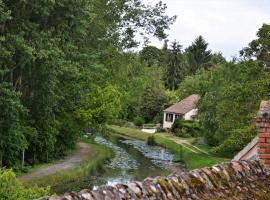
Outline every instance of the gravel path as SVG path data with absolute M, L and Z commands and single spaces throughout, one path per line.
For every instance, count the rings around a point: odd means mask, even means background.
M 77 164 L 87 159 L 91 153 L 89 144 L 82 142 L 80 142 L 79 145 L 79 149 L 72 155 L 56 163 L 43 168 L 39 169 L 36 171 L 18 177 L 20 181 L 26 182 L 33 179 L 42 177 L 43 176 L 50 175 L 60 171 L 74 167 Z

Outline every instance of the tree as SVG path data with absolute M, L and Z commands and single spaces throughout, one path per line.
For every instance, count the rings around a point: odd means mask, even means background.
M 21 160 L 21 155 L 25 155 L 26 164 L 34 164 L 40 162 L 46 162 L 63 155 L 70 149 L 74 148 L 79 135 L 87 126 L 101 124 L 116 117 L 119 112 L 120 106 L 124 109 L 131 107 L 137 103 L 139 98 L 136 94 L 145 80 L 141 75 L 145 69 L 140 69 L 139 59 L 123 50 L 136 46 L 135 35 L 140 32 L 146 39 L 150 35 L 162 39 L 166 37 L 165 32 L 174 21 L 176 17 L 169 17 L 165 14 L 166 5 L 161 2 L 153 6 L 144 4 L 142 0 L 130 1 L 132 0 L 122 1 L 118 0 L 106 1 L 95 0 L 91 1 L 84 0 L 78 1 L 69 0 L 47 1 L 16 1 L 0 0 L 0 44 L 1 48 L 0 59 L 0 90 L 5 92 L 0 94 L 0 106 L 5 112 L 0 114 L 1 118 L 0 131 L 1 136 L 0 147 L 5 166 L 17 165 Z M 127 100 L 120 105 L 120 98 Z M 14 140 L 14 146 L 9 142 Z
M 161 80 L 156 76 L 158 75 L 155 76 L 156 73 L 153 74 L 155 80 L 150 80 L 150 81 L 144 90 L 140 101 L 140 105 L 139 110 L 140 116 L 141 116 L 146 120 L 144 121 L 148 122 L 152 121 L 160 112 L 162 112 L 164 105 L 166 102 L 166 96 L 165 91 L 160 81 L 157 80 Z
M 188 62 L 188 69 L 191 74 L 193 74 L 200 68 L 209 69 L 207 68 L 211 67 L 210 63 L 209 63 L 211 59 L 211 51 L 206 49 L 208 48 L 208 43 L 204 40 L 202 36 L 197 37 L 190 47 L 189 45 L 189 47 L 186 50 L 186 54 Z
M 204 128 L 206 142 L 207 141 L 209 145 L 218 146 L 215 150 L 215 152 L 223 155 L 229 156 L 238 151 L 248 142 L 248 138 L 252 138 L 256 132 L 249 132 L 248 137 L 244 139 L 243 135 L 236 135 L 241 132 L 246 133 L 251 130 L 253 130 L 253 119 L 256 114 L 261 99 L 269 99 L 269 91 L 268 93 L 270 82 L 269 75 L 262 68 L 252 61 L 247 62 L 233 63 L 227 63 L 215 68 L 212 72 L 211 77 L 204 91 L 206 91 L 198 103 L 199 114 L 199 119 L 202 123 Z M 228 145 L 232 144 L 232 140 L 234 140 L 234 144 L 238 144 L 240 145 L 228 146 Z
M 177 89 L 178 85 L 183 77 L 184 76 L 184 72 L 182 62 L 182 58 L 181 45 L 175 41 L 172 44 L 172 49 L 169 51 L 168 56 L 167 63 L 165 71 L 164 80 L 166 88 L 170 89 L 168 90 L 173 90 Z
M 240 51 L 240 55 L 244 57 L 245 58 L 252 59 L 256 59 L 256 63 L 257 62 L 263 67 L 269 70 L 270 68 L 270 24 L 263 24 L 263 25 L 259 30 L 257 33 L 257 35 L 258 39 L 253 40 L 249 45 L 249 47 L 247 47 Z
M 20 94 L 15 91 L 10 84 L 6 83 L 0 83 L 0 111 L 1 109 L 0 118 L 0 168 L 2 165 L 7 166 L 15 166 L 16 162 L 20 159 L 23 152 L 27 147 L 27 143 L 26 138 L 23 131 L 25 126 L 23 122 L 26 111 L 25 107 L 21 104 L 20 99 Z
M 147 46 L 143 48 L 141 52 L 140 50 L 140 58 L 143 64 L 145 64 L 149 67 L 160 66 L 160 60 L 159 60 L 162 55 L 162 51 L 156 47 L 152 46 Z

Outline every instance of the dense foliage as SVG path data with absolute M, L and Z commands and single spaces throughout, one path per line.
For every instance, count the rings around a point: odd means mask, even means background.
M 154 5 L 146 5 L 140 0 L 95 0 L 91 1 L 85 0 L 75 1 L 71 0 L 43 1 L 0 0 L 0 110 L 0 166 L 12 166 L 16 168 L 24 164 L 34 164 L 40 162 L 46 162 L 53 158 L 63 156 L 70 148 L 74 148 L 81 131 L 87 129 L 99 126 L 118 116 L 119 112 L 122 118 L 132 118 L 137 111 L 134 107 L 138 105 L 139 95 L 145 84 L 145 68 L 141 66 L 139 56 L 123 50 L 139 45 L 134 36 L 141 35 L 147 42 L 147 36 L 152 35 L 164 40 L 166 36 L 165 31 L 176 19 L 165 15 L 166 5 L 161 3 Z
M 80 0 L 38 1 L 0 0 L 0 128 L 0 166 L 4 166 L 17 168 L 25 164 L 35 164 L 39 162 L 46 162 L 65 155 L 68 150 L 74 148 L 81 132 L 85 130 L 93 130 L 114 119 L 133 121 L 139 126 L 146 122 L 158 123 L 162 121 L 163 109 L 168 106 L 191 94 L 200 94 L 201 98 L 198 104 L 200 121 L 203 127 L 204 136 L 207 143 L 215 147 L 214 152 L 229 156 L 243 147 L 255 133 L 251 125 L 254 114 L 258 108 L 259 100 L 269 98 L 269 24 L 264 24 L 258 33 L 258 38 L 241 51 L 242 59 L 227 63 L 221 53 L 213 53 L 202 36 L 197 37 L 190 46 L 183 50 L 181 44 L 176 41 L 170 45 L 166 39 L 162 49 L 147 45 L 149 34 L 163 40 L 167 37 L 166 31 L 176 18 L 165 15 L 166 5 L 160 2 L 155 5 L 145 5 L 142 0 Z M 140 43 L 136 40 L 141 36 L 145 46 L 138 54 L 130 50 Z M 181 129 L 189 129 L 183 123 Z
M 176 136 L 183 137 L 197 137 L 202 136 L 202 132 L 200 124 L 196 121 L 192 121 L 181 119 L 183 118 L 179 118 L 175 120 L 171 128 L 171 132 L 175 134 Z
M 4 170 L 0 169 L 0 199 L 3 200 L 23 200 L 36 199 L 42 196 L 45 196 L 49 194 L 49 189 L 47 188 L 41 188 L 35 187 L 31 188 L 27 188 L 20 183 L 16 178 L 16 175 L 10 170 Z
M 267 41 L 269 41 L 269 26 L 264 24 L 258 33 L 258 38 L 250 43 L 250 47 L 245 48 L 241 53 L 246 56 L 241 60 L 227 63 L 220 59 L 221 63 L 217 65 L 209 70 L 199 70 L 195 75 L 187 76 L 179 86 L 178 93 L 182 97 L 195 93 L 200 94 L 201 98 L 198 103 L 199 115 L 199 120 L 203 126 L 204 138 L 209 145 L 216 146 L 212 151 L 224 156 L 231 156 L 243 148 L 256 134 L 253 119 L 259 107 L 260 101 L 264 99 L 269 99 L 270 76 L 266 66 L 269 56 L 265 51 L 264 56 L 264 64 L 262 64 L 262 55 L 257 52 L 259 50 L 254 46 L 259 45 L 261 49 L 261 54 L 267 47 Z

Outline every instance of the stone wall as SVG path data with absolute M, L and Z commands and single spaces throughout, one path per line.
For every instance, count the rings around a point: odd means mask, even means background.
M 142 182 L 134 182 L 127 184 L 119 184 L 113 187 L 111 186 L 103 186 L 94 191 L 84 190 L 78 193 L 70 193 L 60 197 L 54 197 L 42 198 L 39 200 L 130 200 L 135 200 L 139 199 L 148 200 L 200 200 L 222 200 L 226 199 L 253 200 L 270 200 L 270 171 L 258 161 L 240 161 L 221 164 L 208 168 L 199 169 L 184 173 L 171 175 L 167 177 L 157 177 L 153 179 L 149 178 L 146 179 Z

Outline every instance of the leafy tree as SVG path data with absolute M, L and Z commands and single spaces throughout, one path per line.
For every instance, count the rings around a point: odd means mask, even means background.
M 146 122 L 149 122 L 154 119 L 154 117 L 160 113 L 163 109 L 164 105 L 166 102 L 166 96 L 164 88 L 162 88 L 161 84 L 150 82 L 148 86 L 145 89 L 142 96 L 140 103 L 139 111 L 140 115 L 144 118 Z
M 153 6 L 146 5 L 140 0 L 133 1 L 129 0 L 125 1 L 116 0 L 108 1 L 95 0 L 91 1 L 82 0 L 78 1 L 67 0 L 51 1 L 24 1 L 16 0 L 12 1 L 0 0 L 0 43 L 1 47 L 0 58 L 0 90 L 5 92 L 0 94 L 0 106 L 5 112 L 1 113 L 0 135 L 1 160 L 4 160 L 4 165 L 13 166 L 21 161 L 21 155 L 25 155 L 26 163 L 33 164 L 40 162 L 46 162 L 53 158 L 64 155 L 67 150 L 74 147 L 80 132 L 89 125 L 102 124 L 118 115 L 120 107 L 124 109 L 136 110 L 133 106 L 138 104 L 139 95 L 135 94 L 144 87 L 144 68 L 140 69 L 139 58 L 122 50 L 136 46 L 135 35 L 140 33 L 146 38 L 151 34 L 161 39 L 166 37 L 165 32 L 176 18 L 165 15 L 166 5 L 161 2 Z M 14 146 L 8 143 L 14 140 Z M 125 101 L 120 106 L 120 99 Z
M 269 98 L 268 87 L 269 89 L 270 80 L 268 74 L 254 62 L 242 62 L 237 64 L 232 63 L 224 64 L 216 68 L 213 72 L 206 89 L 207 91 L 200 100 L 198 104 L 199 114 L 199 118 L 203 125 L 205 134 L 206 141 L 211 145 L 220 145 L 216 152 L 224 155 L 225 154 L 227 146 L 227 140 L 231 140 L 232 137 L 237 140 L 235 143 L 239 140 L 241 140 L 241 136 L 238 139 L 236 135 L 232 136 L 232 134 L 236 134 L 240 132 L 242 128 L 244 133 L 252 129 L 247 127 L 252 126 L 254 117 L 257 111 L 260 100 Z M 231 157 L 232 153 L 239 151 L 245 142 L 238 146 L 230 147 L 230 152 L 226 155 Z
M 211 76 L 212 70 L 209 72 L 203 69 L 200 69 L 193 75 L 186 76 L 180 84 L 178 90 L 176 91 L 179 99 L 182 99 L 190 95 L 195 94 L 199 94 L 200 96 L 204 96 L 206 92 L 207 94 L 208 88 L 209 80 Z
M 257 61 L 260 65 L 269 70 L 270 66 L 270 24 L 263 24 L 263 26 L 261 27 L 257 33 L 257 35 L 258 39 L 253 40 L 249 45 L 249 47 L 247 47 L 240 51 L 241 56 L 242 56 L 245 58 L 252 59 L 256 59 L 256 63 Z
M 76 114 L 80 121 L 85 124 L 86 127 L 90 127 L 90 125 L 92 125 L 99 124 L 99 125 L 103 124 L 108 121 L 117 117 L 120 109 L 120 94 L 116 88 L 110 85 L 106 87 L 101 89 L 98 85 L 94 87 L 92 92 L 87 95 L 81 107 Z
M 21 104 L 20 99 L 20 94 L 15 91 L 10 84 L 6 83 L 0 83 L 0 111 L 1 109 L 0 118 L 0 166 L 4 165 L 11 166 L 16 164 L 17 159 L 20 159 L 23 152 L 27 147 L 27 142 L 24 133 L 24 129 L 23 118 L 26 113 L 25 107 Z
M 161 65 L 158 63 L 160 62 L 159 60 L 162 55 L 161 56 L 162 52 L 162 51 L 156 47 L 152 46 L 147 46 L 143 48 L 141 52 L 140 50 L 140 58 L 142 62 L 143 63 L 147 65 L 149 67 L 157 66 Z
M 211 55 L 211 51 L 206 49 L 209 47 L 208 46 L 208 43 L 204 40 L 202 36 L 197 37 L 190 47 L 189 45 L 189 47 L 186 50 L 186 54 L 188 62 L 188 69 L 191 74 L 193 74 L 200 68 L 208 69 L 210 67 Z

